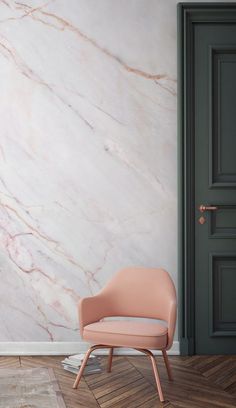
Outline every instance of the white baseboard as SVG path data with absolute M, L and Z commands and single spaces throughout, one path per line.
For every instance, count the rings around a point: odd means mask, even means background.
M 83 341 L 79 342 L 0 342 L 0 356 L 8 356 L 31 355 L 67 355 L 85 352 L 89 347 L 88 343 L 82 342 Z M 121 349 L 116 349 L 114 354 L 121 355 L 137 355 L 141 354 L 137 351 L 132 349 L 119 348 Z M 174 341 L 172 348 L 168 352 L 169 355 L 179 355 L 179 341 Z M 108 350 L 100 350 L 94 353 L 100 355 L 106 355 Z M 154 355 L 158 355 L 162 353 L 159 351 L 154 351 Z

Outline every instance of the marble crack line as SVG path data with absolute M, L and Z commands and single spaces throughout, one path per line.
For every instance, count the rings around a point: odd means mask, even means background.
M 14 235 L 10 234 L 5 228 L 2 227 L 0 228 L 4 230 L 8 237 L 7 241 L 6 246 L 7 253 L 9 258 L 22 273 L 29 274 L 38 273 L 46 278 L 49 282 L 53 284 L 57 284 L 57 280 L 53 278 L 45 272 L 40 268 L 34 265 L 30 268 L 26 268 L 21 265 L 17 261 L 13 256 L 10 247 L 11 243 L 18 237 L 28 235 L 35 236 L 31 232 L 23 233 L 18 233 Z M 93 294 L 91 282 L 95 283 L 99 287 L 100 287 L 99 283 L 95 276 L 96 272 L 97 271 L 93 272 L 89 270 L 82 269 L 86 277 L 90 292 Z M 74 290 L 63 285 L 59 285 L 64 292 L 69 294 L 73 298 L 76 303 L 78 303 L 80 296 Z M 70 263 L 77 265 L 72 259 Z
M 0 181 L 5 189 L 6 189 L 7 193 L 3 191 L 0 190 L 0 195 L 2 195 L 6 198 L 13 200 L 19 205 L 22 211 L 24 211 L 35 223 L 37 220 L 31 214 L 29 210 L 27 208 L 39 207 L 43 208 L 43 205 L 32 206 L 24 204 L 22 201 L 20 201 L 16 196 L 15 197 L 7 186 L 3 178 L 0 175 Z
M 44 240 L 45 240 L 56 245 L 59 245 L 59 242 L 49 237 L 42 233 L 37 229 L 35 228 L 24 219 L 15 209 L 7 204 L 1 203 L 0 202 L 0 206 L 1 206 L 5 209 L 8 214 L 9 212 L 9 211 L 14 213 L 19 220 L 38 236 Z
M 1 225 L 0 224 L 0 229 L 4 231 L 4 232 L 10 240 L 10 241 L 14 241 L 16 238 L 24 236 L 29 236 L 27 235 L 33 236 L 33 233 L 31 232 L 24 232 L 12 234 L 4 227 Z
M 69 262 L 73 265 L 80 270 L 82 270 L 87 280 L 91 294 L 93 294 L 92 289 L 90 283 L 91 280 L 99 286 L 99 283 L 95 277 L 93 272 L 90 270 L 83 267 L 71 257 L 64 252 L 64 251 L 61 247 L 57 247 L 56 250 L 57 253 L 63 255 L 67 260 Z
M 37 83 L 46 87 L 50 90 L 51 90 L 50 86 L 45 82 L 36 74 L 33 71 L 33 70 L 26 65 L 17 54 L 16 50 L 14 50 L 8 43 L 7 45 L 7 40 L 2 36 L 1 35 L 0 47 L 2 50 L 2 55 L 9 60 L 10 59 L 17 67 L 20 71 L 22 75 L 26 76 L 29 79 Z
M 10 59 L 19 70 L 21 74 L 30 80 L 44 87 L 57 98 L 60 102 L 66 106 L 71 110 L 84 122 L 86 126 L 90 128 L 90 130 L 95 130 L 91 123 L 80 114 L 80 112 L 64 99 L 60 94 L 56 92 L 54 88 L 46 82 L 29 67 L 25 63 L 17 53 L 15 49 L 8 44 L 6 39 L 1 35 L 0 44 L 0 49 L 2 49 L 2 54 L 6 59 Z
M 45 322 L 45 325 L 40 326 L 44 328 L 46 328 L 47 326 L 48 334 L 50 333 L 48 327 L 49 325 L 55 327 L 62 328 L 76 332 L 79 331 L 78 327 L 75 328 L 67 326 L 63 324 L 56 323 L 52 322 L 54 321 L 48 320 L 46 313 L 42 310 L 42 307 L 38 304 L 36 302 L 34 297 L 30 297 L 31 300 L 34 304 L 38 311 L 41 315 Z M 58 313 L 58 310 L 55 311 Z
M 88 102 L 98 110 L 103 113 L 107 116 L 111 118 L 113 120 L 119 124 L 123 126 L 126 126 L 126 124 L 122 122 L 118 119 L 103 109 L 97 105 L 90 102 Z
M 0 205 L 7 213 L 12 212 L 16 215 L 16 217 L 31 231 L 26 233 L 21 233 L 15 234 L 15 238 L 6 231 L 12 241 L 14 239 L 18 236 L 26 235 L 30 235 L 37 239 L 41 239 L 45 241 L 54 245 L 53 250 L 58 254 L 64 257 L 67 261 L 78 269 L 83 272 L 86 278 L 91 294 L 93 294 L 91 283 L 92 281 L 99 287 L 99 283 L 95 276 L 96 272 L 94 272 L 85 268 L 81 265 L 65 252 L 65 251 L 60 245 L 58 241 L 53 239 L 42 233 L 37 229 L 30 224 L 12 207 L 7 204 L 0 203 Z M 29 270 L 22 268 L 21 269 L 23 273 L 30 273 L 38 271 L 34 268 Z M 13 260 L 15 259 L 9 258 L 17 265 L 20 269 L 20 266 Z M 11 256 L 9 250 L 9 257 Z M 40 272 L 43 274 L 43 271 Z
M 177 95 L 177 92 L 174 90 L 166 86 L 165 86 L 158 81 L 156 80 L 154 80 L 155 84 L 159 86 L 166 91 L 172 95 L 175 96 Z
M 128 72 L 144 78 L 146 79 L 153 80 L 169 79 L 171 81 L 175 81 L 171 78 L 169 78 L 167 74 L 152 74 L 131 66 L 125 63 L 121 58 L 114 54 L 113 54 L 106 48 L 101 46 L 92 38 L 83 33 L 82 31 L 71 23 L 59 16 L 55 14 L 47 12 L 39 8 L 39 9 L 32 10 L 30 14 L 28 10 L 21 18 L 26 17 L 30 17 L 43 23 L 53 28 L 63 31 L 66 29 L 75 33 L 81 38 L 92 45 L 101 52 L 108 57 L 116 61 L 120 65 Z M 36 16 L 37 12 L 38 13 L 47 18 L 51 18 L 57 25 L 51 23 L 44 20 L 43 21 Z M 26 8 L 26 5 L 21 4 L 23 8 Z M 21 3 L 15 2 L 16 5 Z M 27 6 L 28 8 L 31 6 Z
M 50 341 L 54 341 L 53 335 L 52 334 L 48 327 L 43 325 L 43 324 L 36 322 L 37 325 L 47 332 L 48 335 L 50 339 Z
M 82 270 L 86 277 L 87 276 L 92 274 L 92 272 L 83 267 L 71 257 L 67 254 L 63 248 L 61 248 L 60 243 L 56 240 L 53 239 L 42 233 L 37 229 L 30 224 L 13 208 L 7 204 L 0 203 L 0 205 L 4 208 L 7 213 L 9 213 L 9 211 L 14 213 L 18 219 L 32 231 L 36 234 L 34 235 L 32 232 L 32 236 L 39 239 L 40 238 L 49 243 L 53 244 L 54 246 L 53 250 L 58 254 L 64 256 L 66 260 L 80 270 Z
M 155 105 L 159 106 L 161 108 L 166 111 L 172 112 L 176 112 L 176 108 L 174 108 L 168 107 L 159 102 L 149 95 L 144 92 L 143 92 L 137 88 L 133 83 L 132 85 L 133 89 L 140 95 L 145 98 L 146 98 L 150 101 Z
M 14 263 L 16 267 L 24 273 L 27 274 L 38 273 L 48 280 L 49 282 L 53 284 L 57 284 L 57 280 L 53 278 L 45 272 L 40 268 L 34 265 L 30 268 L 26 268 L 19 264 L 15 258 L 14 258 L 10 249 L 10 247 L 13 241 L 18 237 L 26 235 L 31 235 L 31 233 L 20 233 L 13 235 L 8 232 L 5 228 L 1 227 L 5 232 L 7 235 L 6 249 L 8 254 L 9 259 Z M 63 285 L 60 285 L 61 289 L 65 292 L 69 294 L 75 301 L 76 303 L 78 302 L 80 298 L 79 296 L 74 290 Z
M 77 327 L 75 328 L 64 325 L 63 324 L 55 323 L 49 320 L 48 323 L 48 325 L 59 328 L 63 328 L 71 331 L 78 332 L 79 330 L 79 328 Z
M 51 0 L 39 6 L 34 8 L 23 3 L 20 3 L 16 2 L 14 3 L 20 5 L 18 6 L 22 6 L 30 9 L 29 10 L 29 11 L 22 15 L 21 18 L 26 17 L 24 16 L 30 15 L 35 12 L 39 11 L 45 7 L 46 7 L 50 4 L 51 4 L 56 1 L 55 0 Z
M 109 255 L 112 250 L 113 250 L 114 247 L 111 243 L 110 245 L 105 252 L 103 257 L 102 264 L 97 267 L 94 273 L 95 274 L 99 272 L 103 269 L 107 261 Z
M 95 272 L 93 272 L 84 268 L 70 257 L 58 246 L 57 248 L 56 246 L 56 252 L 64 256 L 68 262 L 69 262 L 80 270 L 82 270 L 87 280 L 91 294 L 93 294 L 91 284 L 90 282 L 92 281 L 98 285 L 99 287 L 99 283 L 95 277 Z M 7 246 L 8 255 L 11 260 L 21 271 L 25 273 L 30 274 L 34 272 L 37 272 L 44 276 L 52 283 L 56 284 L 57 282 L 56 280 L 52 278 L 38 267 L 33 267 L 28 269 L 21 266 L 14 260 L 12 256 L 10 251 L 8 250 L 8 246 L 10 246 L 10 242 Z M 62 289 L 66 292 L 71 293 L 71 294 L 76 302 L 78 302 L 79 298 L 80 298 L 76 292 L 69 288 L 64 287 L 66 286 L 61 286 Z M 33 233 L 29 232 L 25 233 L 20 233 L 13 235 L 11 235 L 8 233 L 10 240 L 14 241 L 15 238 L 26 235 L 30 235 L 34 237 L 36 236 Z
M 94 130 L 94 126 L 86 119 L 80 114 L 78 110 L 74 108 L 71 104 L 66 101 L 57 93 L 50 87 L 51 92 L 65 105 L 75 113 L 85 124 L 87 126 L 93 131 Z
M 95 276 L 97 271 L 95 269 L 94 273 L 93 271 L 88 271 L 86 275 L 87 277 L 87 282 L 89 289 L 91 293 L 92 294 L 93 294 L 92 287 L 92 281 L 94 284 L 95 282 L 97 286 L 101 289 L 101 285 L 100 284 Z
M 4 4 L 5 6 L 11 9 L 11 8 L 7 1 L 5 0 L 0 0 L 0 3 Z
M 40 6 L 34 8 L 24 3 L 16 2 L 15 0 L 14 4 L 16 5 L 15 9 L 20 10 L 25 9 L 23 10 L 28 9 L 29 11 L 18 17 L 12 17 L 5 19 L 1 21 L 0 22 L 12 21 L 17 20 L 24 18 L 27 14 L 29 15 L 33 12 L 38 11 L 43 8 L 54 2 L 56 0 L 51 0 L 45 3 Z M 0 0 L 0 3 L 4 4 L 4 5 L 12 10 L 13 10 L 13 7 L 5 0 Z
M 35 318 L 27 312 L 24 310 L 20 309 L 20 308 L 8 303 L 6 304 L 10 307 L 8 308 L 15 310 L 31 320 L 39 327 L 45 331 L 48 334 L 50 341 L 54 341 L 53 336 L 51 332 L 47 326 L 42 324 L 42 323 L 37 322 Z
M 32 266 L 31 268 L 25 268 L 18 263 L 13 257 L 8 247 L 7 249 L 8 255 L 10 259 L 15 265 L 19 269 L 24 273 L 30 275 L 28 274 L 38 273 L 48 280 L 50 283 L 54 284 L 58 284 L 56 279 L 53 278 L 43 271 L 43 270 L 36 266 Z M 72 297 L 77 304 L 80 298 L 78 294 L 72 289 L 64 286 L 65 285 L 60 285 L 61 289 Z
M 28 222 L 12 207 L 10 205 L 6 204 L 0 202 L 0 205 L 6 212 L 9 216 L 9 211 L 14 213 L 19 220 L 25 225 L 33 232 L 28 232 L 27 235 L 31 235 L 35 238 L 38 239 L 42 238 L 43 242 L 46 241 L 54 245 L 53 249 L 55 252 L 61 256 L 65 257 L 66 260 L 71 264 L 80 270 L 82 270 L 86 277 L 87 276 L 91 276 L 92 272 L 83 267 L 70 256 L 68 255 L 64 249 L 60 247 L 60 242 L 51 238 L 45 234 L 42 233 Z M 17 203 L 17 204 L 24 205 L 15 197 L 9 196 L 4 193 L 0 192 L 9 198 L 13 198 Z M 8 189 L 4 180 L 0 178 L 0 180 L 9 193 L 10 193 Z M 35 221 L 33 217 L 32 218 L 29 212 L 30 211 L 23 209 L 27 215 L 31 217 L 33 221 Z M 19 237 L 21 235 L 25 235 L 27 234 L 19 233 Z
M 119 148 L 119 146 L 115 144 L 110 144 L 108 143 L 104 145 L 104 150 L 109 154 L 118 160 L 123 163 L 129 168 L 136 173 L 142 176 L 145 181 L 152 184 L 152 185 L 157 186 L 164 192 L 166 191 L 164 186 L 161 182 L 159 178 L 155 175 L 147 168 L 141 169 L 131 162 L 130 161 L 127 157 L 125 152 Z
M 61 327 L 65 328 L 69 330 L 78 331 L 78 329 L 76 328 L 72 328 L 68 326 L 61 324 L 54 323 L 53 321 L 49 320 L 46 314 L 43 310 L 39 303 L 39 299 L 40 300 L 37 294 L 37 292 L 34 293 L 33 296 L 28 296 L 30 300 L 35 306 L 35 307 L 38 311 L 42 317 L 45 323 L 44 327 L 50 325 L 56 327 Z M 53 308 L 57 314 L 61 314 L 60 313 L 58 310 Z M 52 309 L 52 305 L 50 304 L 49 305 Z M 66 319 L 64 315 L 63 317 Z M 36 299 L 37 296 L 37 301 Z
M 54 19 L 59 23 L 62 24 L 62 30 L 67 29 L 74 32 L 80 37 L 91 44 L 101 52 L 107 56 L 108 57 L 114 60 L 119 64 L 127 71 L 136 75 L 143 77 L 147 79 L 156 80 L 167 78 L 167 74 L 151 74 L 130 66 L 124 62 L 121 58 L 111 53 L 110 51 L 103 47 L 99 45 L 96 41 L 80 31 L 78 28 L 74 26 L 70 23 L 64 19 L 52 13 L 50 13 L 41 10 L 40 13 L 45 16 Z
M 76 326 L 76 328 L 70 327 L 60 323 L 61 324 L 52 322 L 54 321 L 48 320 L 46 313 L 44 312 L 39 304 L 36 304 L 35 300 L 31 298 L 31 299 L 35 305 L 37 309 L 42 316 L 44 320 L 47 325 L 50 325 L 54 327 L 65 328 L 65 329 L 75 331 L 75 332 L 79 330 L 78 329 Z M 58 313 L 57 309 L 56 312 Z
M 82 94 L 79 92 L 73 90 L 69 88 L 65 88 L 66 90 L 67 91 L 77 96 L 88 103 L 90 105 L 96 109 L 103 113 L 119 124 L 123 126 L 126 126 L 127 124 L 122 122 L 114 116 L 108 112 L 92 102 Z

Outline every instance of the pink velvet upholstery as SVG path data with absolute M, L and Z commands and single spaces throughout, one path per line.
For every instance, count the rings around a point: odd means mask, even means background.
M 164 269 L 144 268 L 126 268 L 117 273 L 98 295 L 82 299 L 79 304 L 79 314 L 81 335 L 84 340 L 94 343 L 106 344 L 120 346 L 137 347 L 168 350 L 172 346 L 176 320 L 176 291 L 170 275 Z M 99 321 L 108 316 L 139 317 L 151 318 L 166 321 L 167 327 L 156 323 L 144 323 L 116 321 L 112 323 Z

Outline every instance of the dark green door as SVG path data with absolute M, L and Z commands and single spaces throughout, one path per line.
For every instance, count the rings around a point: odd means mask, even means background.
M 179 256 L 179 317 L 180 349 L 182 354 L 236 354 L 236 3 L 191 3 L 178 4 L 178 73 L 179 153 L 179 235 L 180 239 Z
M 196 23 L 194 27 L 193 50 L 193 84 L 194 88 L 193 113 L 193 128 L 195 144 L 193 159 L 195 160 L 195 185 L 194 189 L 195 203 L 195 348 L 196 354 L 231 354 L 236 353 L 236 24 L 232 14 L 232 21 L 224 21 L 202 22 Z

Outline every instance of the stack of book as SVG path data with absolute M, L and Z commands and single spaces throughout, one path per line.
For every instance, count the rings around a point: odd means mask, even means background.
M 72 355 L 66 358 L 62 361 L 62 365 L 64 369 L 71 372 L 75 374 L 78 374 L 78 372 L 83 361 L 85 354 L 75 354 L 77 355 Z M 83 374 L 92 374 L 101 372 L 101 368 L 99 360 L 97 356 L 92 356 L 90 355 L 85 368 Z

